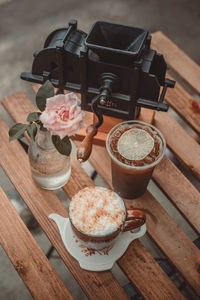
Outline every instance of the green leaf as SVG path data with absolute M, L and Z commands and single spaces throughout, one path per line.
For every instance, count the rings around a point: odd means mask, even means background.
M 39 118 L 41 114 L 40 112 L 33 112 L 29 114 L 27 118 L 27 121 L 30 122 L 34 122 L 39 121 Z
M 9 133 L 9 140 L 12 141 L 12 140 L 20 138 L 23 134 L 24 132 L 27 128 L 27 124 L 18 123 L 16 124 L 10 128 Z
M 48 79 L 40 88 L 37 93 L 36 98 L 36 103 L 38 108 L 42 111 L 44 111 L 46 107 L 46 99 L 54 96 L 54 88 L 52 84 Z
M 69 156 L 71 152 L 72 146 L 71 147 L 71 143 L 70 141 L 68 136 L 67 138 L 67 136 L 62 139 L 58 136 L 57 135 L 53 135 L 52 137 L 52 141 L 55 147 L 58 151 L 60 153 L 64 155 Z
M 35 137 L 37 133 L 37 126 L 34 124 L 30 124 L 27 126 L 27 130 L 28 134 L 30 137 L 32 141 L 35 141 Z

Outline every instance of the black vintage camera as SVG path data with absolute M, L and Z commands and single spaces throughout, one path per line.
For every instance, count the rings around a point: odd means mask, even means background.
M 71 20 L 68 27 L 55 30 L 47 37 L 44 45 L 44 49 L 35 52 L 31 73 L 22 73 L 20 78 L 37 83 L 44 83 L 47 79 L 51 80 L 52 84 L 58 88 L 58 93 L 62 93 L 65 89 L 77 92 L 81 94 L 81 103 L 82 109 L 96 113 L 99 119 L 97 127 L 102 123 L 102 115 L 106 115 L 123 119 L 135 119 L 138 115 L 141 107 L 164 111 L 168 111 L 168 105 L 163 102 L 167 87 L 174 87 L 175 82 L 165 78 L 166 70 L 166 64 L 163 56 L 150 48 L 151 36 L 146 30 L 139 28 L 99 21 L 94 24 L 88 35 L 84 32 L 77 29 L 77 20 Z M 162 92 L 160 93 L 160 86 L 163 86 Z

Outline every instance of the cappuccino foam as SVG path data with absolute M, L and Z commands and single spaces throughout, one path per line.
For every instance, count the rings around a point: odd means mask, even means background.
M 73 197 L 69 207 L 69 212 L 71 220 L 73 224 L 76 228 L 84 233 L 89 234 L 101 236 L 107 235 L 117 230 L 123 223 L 125 219 L 125 206 L 123 201 L 117 194 L 112 191 L 105 188 L 99 187 L 88 187 L 78 192 L 74 197 Z

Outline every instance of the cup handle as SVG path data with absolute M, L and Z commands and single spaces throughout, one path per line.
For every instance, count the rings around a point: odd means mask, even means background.
M 125 232 L 125 231 L 129 231 L 142 226 L 146 221 L 146 217 L 144 213 L 140 210 L 139 210 L 129 209 L 131 210 L 127 210 L 126 215 L 126 220 L 122 231 Z

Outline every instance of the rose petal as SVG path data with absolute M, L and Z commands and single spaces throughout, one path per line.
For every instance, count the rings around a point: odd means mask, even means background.
M 41 122 L 42 122 L 44 127 L 50 131 L 52 135 L 58 135 L 62 138 L 73 135 L 79 132 L 81 128 L 85 127 L 83 122 L 84 114 L 81 110 L 80 106 L 80 101 L 78 97 L 73 93 L 68 94 L 64 95 L 61 94 L 47 99 L 45 111 L 43 111 L 40 117 Z

